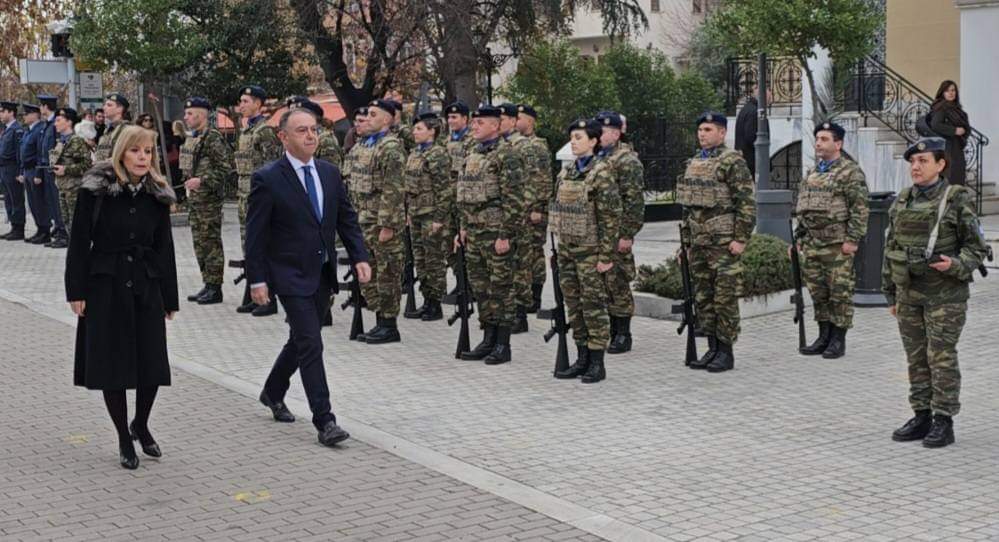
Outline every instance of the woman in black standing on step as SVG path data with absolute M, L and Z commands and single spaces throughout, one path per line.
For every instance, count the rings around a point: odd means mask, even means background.
M 929 124 L 931 129 L 946 140 L 946 156 L 947 168 L 943 174 L 951 185 L 966 185 L 966 164 L 964 152 L 971 128 L 967 116 L 960 103 L 958 87 L 954 81 L 946 80 L 941 83 L 931 108 Z
M 65 275 L 67 298 L 78 320 L 73 384 L 103 392 L 105 403 L 119 437 L 120 463 L 126 469 L 136 469 L 139 463 L 132 441 L 138 439 L 145 454 L 155 458 L 163 455 L 148 429 L 148 421 L 158 387 L 171 384 L 167 352 L 165 319 L 172 319 L 178 308 L 176 269 L 169 208 L 176 200 L 174 192 L 161 175 L 156 152 L 155 133 L 138 126 L 127 126 L 118 138 L 109 161 L 100 162 L 84 175 L 74 215 Z M 127 420 L 126 389 L 136 389 L 136 416 L 130 425 Z

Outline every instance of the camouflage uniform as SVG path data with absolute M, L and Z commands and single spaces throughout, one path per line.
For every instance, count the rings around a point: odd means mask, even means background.
M 390 127 L 390 132 L 399 139 L 402 143 L 406 152 L 409 152 L 416 146 L 412 134 L 412 130 L 411 126 L 404 124 L 397 124 Z
M 424 300 L 441 301 L 446 287 L 446 259 L 450 249 L 453 236 L 450 225 L 450 210 L 453 204 L 451 199 L 450 160 L 444 146 L 429 144 L 424 148 L 419 145 L 410 152 L 405 170 L 407 207 L 410 215 L 414 261 L 419 278 L 420 290 Z M 443 225 L 435 234 L 431 229 L 434 221 Z
M 524 173 L 524 181 L 521 187 L 522 193 L 519 197 L 523 203 L 524 214 L 522 215 L 514 237 L 516 241 L 515 269 L 514 273 L 515 299 L 519 317 L 527 318 L 520 313 L 532 304 L 532 268 L 531 261 L 533 228 L 529 220 L 529 212 L 536 204 L 537 197 L 534 185 L 537 165 L 534 156 L 534 146 L 529 138 L 525 137 L 518 132 L 514 131 L 504 137 L 500 145 L 509 145 L 522 162 L 522 169 Z
M 235 163 L 238 176 L 238 216 L 240 227 L 241 243 L 245 244 L 245 227 L 247 208 L 247 201 L 250 190 L 251 177 L 254 171 L 269 162 L 280 158 L 283 154 L 283 147 L 273 128 L 267 124 L 263 116 L 258 116 L 249 120 L 246 127 L 239 136 L 238 147 L 235 153 Z
M 796 210 L 798 221 L 794 236 L 801 249 L 801 263 L 802 276 L 814 303 L 815 321 L 828 322 L 841 329 L 851 329 L 853 316 L 853 296 L 855 283 L 853 255 L 844 254 L 841 247 L 844 242 L 859 243 L 866 234 L 868 219 L 868 190 L 864 173 L 856 163 L 843 156 L 828 166 L 822 165 L 811 172 L 800 186 Z
M 67 233 L 71 233 L 70 229 L 73 222 L 73 214 L 76 204 L 77 193 L 81 184 L 83 175 L 92 165 L 90 148 L 83 138 L 74 134 L 69 136 L 60 136 L 55 147 L 49 151 L 49 164 L 53 166 L 60 165 L 65 166 L 63 175 L 55 175 L 55 181 L 59 191 L 59 200 L 61 212 L 66 225 Z
M 188 197 L 189 207 L 189 219 L 195 253 L 203 280 L 206 285 L 222 285 L 224 257 L 221 233 L 222 223 L 222 208 L 224 196 L 224 185 L 228 176 L 235 169 L 231 150 L 223 135 L 217 129 L 209 127 L 205 132 L 186 138 L 181 148 L 179 161 L 183 181 L 196 177 L 202 181 L 199 189 L 190 193 Z
M 522 227 L 525 207 L 523 184 L 525 180 L 522 160 L 510 145 L 501 144 L 500 139 L 478 144 L 465 158 L 463 170 L 457 184 L 457 204 L 461 214 L 461 228 L 467 232 L 466 252 L 469 281 L 478 302 L 480 324 L 510 329 L 515 319 L 515 291 L 513 285 L 516 260 L 516 236 Z M 510 240 L 510 250 L 502 255 L 496 253 L 494 244 L 497 239 Z
M 351 198 L 359 214 L 359 224 L 364 232 L 365 242 L 369 252 L 372 275 L 370 282 L 362 285 L 362 292 L 370 309 L 378 314 L 380 318 L 393 319 L 398 316 L 401 296 L 401 277 L 405 260 L 403 234 L 405 225 L 403 176 L 406 160 L 406 156 L 402 142 L 398 137 L 388 132 L 367 137 L 351 148 L 349 162 Z M 389 241 L 381 242 L 377 239 L 382 228 L 393 229 L 394 235 Z
M 319 140 L 315 156 L 316 158 L 324 160 L 333 164 L 340 168 L 343 166 L 345 157 L 343 150 L 337 139 L 333 129 L 324 127 L 320 128 Z
M 129 125 L 131 122 L 122 119 L 107 131 L 100 137 L 94 150 L 93 162 L 108 161 L 111 157 L 114 145 L 124 126 Z M 70 225 L 67 222 L 67 227 Z
M 450 200 L 451 204 L 448 225 L 453 230 L 457 228 L 460 223 L 460 214 L 457 204 L 457 183 L 463 169 L 466 156 L 471 153 L 477 144 L 470 134 L 470 129 L 466 129 L 460 133 L 450 132 L 445 145 L 450 161 L 451 177 L 450 189 L 451 193 Z M 452 251 L 448 251 L 448 265 L 453 269 L 456 264 L 456 254 Z
M 644 168 L 635 151 L 627 143 L 619 143 L 613 147 L 602 151 L 602 160 L 606 162 L 613 178 L 617 184 L 622 206 L 622 213 L 618 239 L 634 239 L 644 225 Z M 608 312 L 612 318 L 630 318 L 634 313 L 634 299 L 632 294 L 631 285 L 636 276 L 636 266 L 633 252 L 622 253 L 617 250 L 617 240 L 615 240 L 615 248 L 613 252 L 614 267 L 607 273 L 607 281 L 609 300 Z
M 541 214 L 542 218 L 541 223 L 529 225 L 529 235 L 526 243 L 529 247 L 526 267 L 529 273 L 532 287 L 535 296 L 539 296 L 545 282 L 547 274 L 545 252 L 548 212 L 548 204 L 554 195 L 551 165 L 552 156 L 546 140 L 536 135 L 526 137 L 531 144 L 527 161 L 528 169 L 528 181 L 531 185 L 534 198 L 528 213 L 537 212 Z
M 954 416 L 960 410 L 959 393 L 961 380 L 956 346 L 965 322 L 972 273 L 985 258 L 987 249 L 975 211 L 974 199 L 969 189 L 940 180 L 924 190 L 913 186 L 903 189 L 889 211 L 890 223 L 886 241 L 882 275 L 882 287 L 889 304 L 895 305 L 901 338 L 907 358 L 910 387 L 909 400 L 914 411 L 932 410 L 935 415 Z M 950 188 L 933 254 L 951 256 L 953 264 L 947 272 L 940 272 L 928 267 L 925 252 L 940 206 L 949 186 Z
M 605 350 L 610 340 L 610 321 L 608 313 L 607 277 L 598 272 L 596 267 L 599 262 L 614 262 L 619 229 L 622 216 L 622 201 L 610 165 L 605 161 L 592 158 L 581 171 L 576 162 L 564 168 L 557 177 L 555 201 L 549 210 L 549 222 L 553 231 L 558 237 L 558 261 L 561 286 L 575 343 L 580 347 L 592 350 Z
M 747 243 L 755 226 L 755 204 L 753 179 L 741 154 L 722 145 L 702 152 L 688 161 L 687 167 L 677 186 L 677 200 L 683 207 L 682 232 L 690 245 L 690 267 L 695 289 L 698 322 L 703 332 L 730 346 L 736 342 L 740 329 L 739 306 L 742 267 L 739 257 L 730 253 L 728 246 L 731 241 Z

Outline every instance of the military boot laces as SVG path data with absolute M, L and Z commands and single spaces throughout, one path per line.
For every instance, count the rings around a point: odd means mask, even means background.
M 830 325 L 830 336 L 829 343 L 821 356 L 825 359 L 837 359 L 843 357 L 846 351 L 846 347 L 845 338 L 847 330 L 834 325 Z
M 715 336 L 707 335 L 709 348 L 701 358 L 689 364 L 689 368 L 699 370 L 705 369 L 718 353 L 718 342 Z
M 803 355 L 820 355 L 825 351 L 829 343 L 829 336 L 831 324 L 827 321 L 818 321 L 819 329 L 819 335 L 812 344 L 798 350 Z
M 577 358 L 575 362 L 566 369 L 555 373 L 555 378 L 560 379 L 573 379 L 585 374 L 589 366 L 589 348 L 584 344 L 577 344 Z
M 586 372 L 581 376 L 581 382 L 588 384 L 600 382 L 606 378 L 606 373 L 604 365 L 604 350 L 589 349 L 589 366 Z
M 938 414 L 933 416 L 932 420 L 932 424 L 922 443 L 924 447 L 931 448 L 939 448 L 944 447 L 955 442 L 952 417 Z
M 892 440 L 899 442 L 918 440 L 922 439 L 926 436 L 930 429 L 932 421 L 932 417 L 929 410 L 920 410 L 915 412 L 914 417 L 910 418 L 903 426 L 895 430 L 892 435 Z
M 630 330 L 631 317 L 619 317 L 614 319 L 616 322 L 616 327 L 612 334 L 612 340 L 607 350 L 607 354 L 616 354 L 628 352 L 632 349 L 632 336 Z
M 727 371 L 734 368 L 734 354 L 732 345 L 717 339 L 717 353 L 706 367 L 707 372 L 715 373 Z
M 512 357 L 512 353 L 510 345 L 511 328 L 507 327 L 497 327 L 496 338 L 496 342 L 492 350 L 484 359 L 485 365 L 497 365 L 511 361 Z
M 491 352 L 496 342 L 497 327 L 486 323 L 483 332 L 483 340 L 471 350 L 467 352 L 462 352 L 460 356 L 462 360 L 482 360 Z

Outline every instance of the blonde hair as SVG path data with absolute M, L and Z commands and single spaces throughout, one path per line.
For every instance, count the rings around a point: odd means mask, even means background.
M 128 149 L 137 145 L 148 142 L 152 144 L 153 152 L 149 171 L 147 175 L 159 186 L 165 188 L 169 185 L 160 172 L 159 158 L 157 150 L 157 133 L 136 125 L 127 125 L 122 127 L 112 152 L 111 161 L 118 183 L 123 185 L 129 182 L 129 175 L 123 163 L 123 156 Z

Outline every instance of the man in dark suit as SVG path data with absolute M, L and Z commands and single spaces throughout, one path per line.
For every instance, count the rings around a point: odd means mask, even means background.
M 736 121 L 735 132 L 735 149 L 739 151 L 743 156 L 752 175 L 755 176 L 756 168 L 755 143 L 758 129 L 758 102 L 756 96 L 758 89 L 754 87 L 752 96 L 748 97 L 745 103 L 738 113 Z
M 280 120 L 278 136 L 285 148 L 285 155 L 255 171 L 252 176 L 246 224 L 246 273 L 251 286 L 251 296 L 258 305 L 266 305 L 275 294 L 285 309 L 291 334 L 277 358 L 259 399 L 270 408 L 276 421 L 291 422 L 295 420 L 283 401 L 295 370 L 300 372 L 320 443 L 329 447 L 348 438 L 349 434 L 338 426 L 331 407 L 322 354 L 321 323 L 329 307 L 331 292 L 337 289 L 335 237 L 339 235 L 355 268 L 359 281 L 365 284 L 371 277 L 369 258 L 355 211 L 348 199 L 346 188 L 335 165 L 313 158 L 318 142 L 317 118 L 307 109 L 299 108 L 284 113 Z

